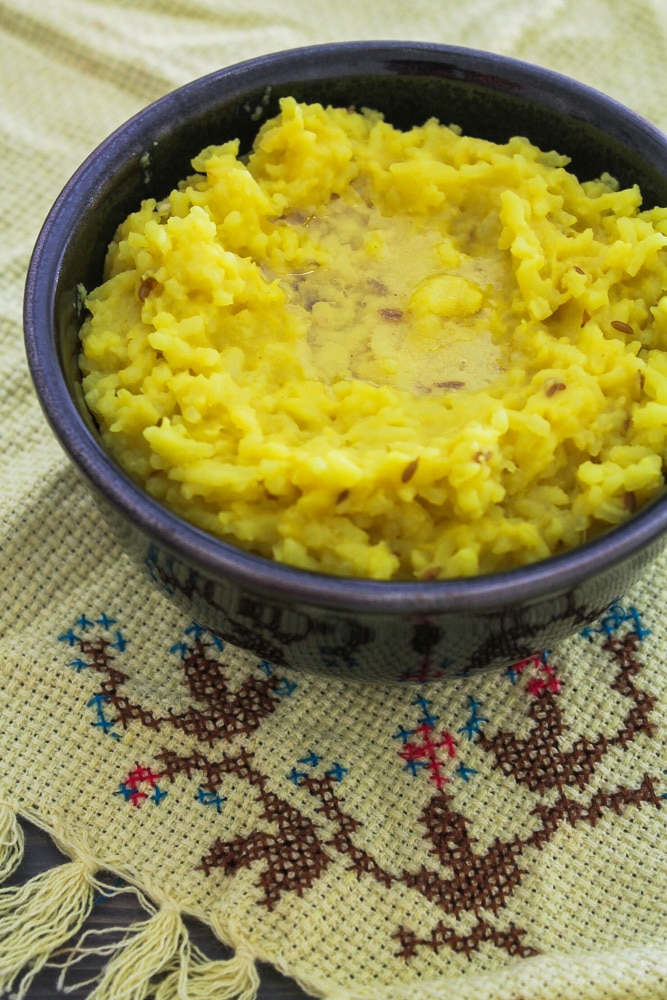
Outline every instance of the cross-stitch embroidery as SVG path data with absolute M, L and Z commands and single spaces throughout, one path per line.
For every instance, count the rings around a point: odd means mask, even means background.
M 151 761 L 137 762 L 114 792 L 132 807 L 148 803 L 158 806 L 179 774 L 193 782 L 193 796 L 203 808 L 224 812 L 224 780 L 231 776 L 247 784 L 265 826 L 231 838 L 216 837 L 193 867 L 207 875 L 215 870 L 231 878 L 242 868 L 256 871 L 257 903 L 272 910 L 287 893 L 303 897 L 337 857 L 361 880 L 369 878 L 379 886 L 403 885 L 413 890 L 443 915 L 429 928 L 415 915 L 415 927 L 397 926 L 393 936 L 394 952 L 409 962 L 423 947 L 438 952 L 445 948 L 470 956 L 484 942 L 515 956 L 536 955 L 538 944 L 527 940 L 527 930 L 501 918 L 529 868 L 528 848 L 542 851 L 561 827 L 596 823 L 608 809 L 617 814 L 646 805 L 660 809 L 663 799 L 654 777 L 646 773 L 636 786 L 589 788 L 597 768 L 612 748 L 626 748 L 642 733 L 654 735 L 653 698 L 636 683 L 642 669 L 641 646 L 649 634 L 637 610 L 616 605 L 597 625 L 582 632 L 580 642 L 597 642 L 610 663 L 610 684 L 626 706 L 616 731 L 567 736 L 561 700 L 566 688 L 549 651 L 528 657 L 497 678 L 498 684 L 511 683 L 524 698 L 526 721 L 515 730 L 495 727 L 490 707 L 468 692 L 458 725 L 445 727 L 433 702 L 423 694 L 411 697 L 412 720 L 404 719 L 387 738 L 395 743 L 399 765 L 410 776 L 426 781 L 431 791 L 415 821 L 422 829 L 433 861 L 411 869 L 398 862 L 392 870 L 360 842 L 361 821 L 345 807 L 340 790 L 351 771 L 344 760 L 326 758 L 316 746 L 307 747 L 282 777 L 285 792 L 279 795 L 251 752 L 238 742 L 254 731 L 297 689 L 294 681 L 276 675 L 269 661 L 263 660 L 232 690 L 227 677 L 224 643 L 192 624 L 170 650 L 180 663 L 184 684 L 193 702 L 182 711 L 161 713 L 131 700 L 126 690 L 131 675 L 116 664 L 128 647 L 128 639 L 111 617 L 81 618 L 58 638 L 73 654 L 67 666 L 98 675 L 102 682 L 88 703 L 101 734 L 116 736 L 136 723 L 164 736 L 171 729 L 191 736 L 201 748 L 185 754 L 163 746 Z M 466 761 L 464 749 L 473 745 L 489 759 L 492 768 L 537 796 L 532 825 L 506 840 L 497 837 L 481 851 L 472 832 L 470 819 L 458 808 L 452 777 L 464 784 L 479 780 L 479 770 Z M 320 821 L 311 818 L 305 806 L 314 800 Z M 212 756 L 216 746 L 234 747 Z M 426 648 L 430 641 L 426 631 L 420 640 Z M 465 930 L 455 922 L 466 916 Z

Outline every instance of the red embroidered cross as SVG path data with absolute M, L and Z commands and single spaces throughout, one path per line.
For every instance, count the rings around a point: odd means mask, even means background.
M 531 665 L 539 667 L 542 663 L 542 654 L 536 654 L 526 658 L 513 665 L 512 671 L 518 674 L 520 674 Z
M 560 691 L 562 682 L 556 676 L 555 667 L 546 661 L 543 654 L 536 654 L 521 661 L 513 666 L 512 671 L 517 674 L 521 674 L 529 667 L 536 668 L 538 672 L 537 676 L 532 676 L 527 685 L 527 692 L 534 697 L 538 697 L 546 691 L 556 694 Z
M 413 736 L 422 735 L 422 741 L 418 743 L 406 742 L 398 753 L 407 763 L 407 767 L 415 774 L 417 767 L 423 767 L 428 771 L 429 777 L 440 791 L 449 780 L 443 772 L 444 764 L 438 757 L 438 751 L 444 748 L 450 760 L 456 753 L 456 742 L 453 736 L 447 731 L 442 731 L 437 738 L 433 739 L 433 728 L 427 724 L 422 724 L 413 731 Z
M 143 767 L 142 765 L 137 764 L 133 771 L 129 773 L 125 782 L 126 786 L 132 789 L 136 789 L 139 784 L 143 782 L 148 782 L 151 787 L 155 787 L 159 779 L 163 776 L 163 772 L 157 773 L 153 773 L 150 768 Z
M 127 775 L 127 777 L 120 787 L 120 794 L 134 806 L 138 806 L 140 802 L 148 798 L 148 793 L 140 790 L 140 784 L 148 784 L 151 789 L 155 790 L 156 796 L 159 791 L 157 783 L 161 777 L 163 777 L 165 772 L 154 772 L 149 768 L 137 764 L 135 768 Z
M 555 675 L 555 668 L 546 664 L 542 664 L 541 668 L 541 675 L 532 677 L 527 685 L 527 689 L 530 694 L 537 697 L 546 691 L 556 694 L 560 691 L 561 682 Z

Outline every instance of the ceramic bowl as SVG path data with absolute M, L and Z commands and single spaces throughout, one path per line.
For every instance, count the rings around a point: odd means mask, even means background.
M 377 108 L 398 128 L 421 124 L 431 116 L 460 125 L 464 132 L 501 142 L 518 133 L 544 148 L 566 153 L 581 180 L 609 171 L 624 185 L 640 183 L 646 205 L 667 203 L 667 140 L 654 126 L 605 95 L 548 70 L 494 54 L 436 44 L 391 42 L 356 42 L 310 47 L 263 56 L 210 74 L 163 97 L 119 128 L 91 154 L 62 191 L 44 224 L 29 267 L 25 295 L 25 333 L 27 354 L 36 391 L 56 437 L 88 486 L 119 542 L 161 591 L 207 629 L 273 663 L 362 681 L 431 680 L 504 667 L 541 652 L 595 620 L 630 587 L 666 544 L 667 499 L 661 497 L 622 526 L 573 551 L 511 572 L 440 582 L 380 582 L 331 577 L 298 570 L 244 552 L 207 535 L 163 509 L 122 473 L 101 445 L 97 429 L 83 402 L 78 369 L 79 287 L 92 288 L 101 281 L 104 253 L 118 223 L 147 195 L 163 196 L 190 171 L 190 160 L 203 146 L 236 137 L 248 149 L 261 120 L 277 112 L 279 97 Z

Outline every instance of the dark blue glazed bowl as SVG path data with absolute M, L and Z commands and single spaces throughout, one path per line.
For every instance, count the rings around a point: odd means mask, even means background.
M 434 116 L 469 133 L 502 142 L 517 133 L 572 157 L 572 168 L 582 180 L 609 171 L 624 185 L 640 184 L 646 204 L 667 204 L 667 139 L 644 119 L 600 93 L 547 70 L 493 54 L 429 43 L 360 42 L 316 46 L 260 57 L 199 79 L 165 96 L 126 123 L 96 149 L 67 184 L 45 222 L 30 263 L 25 294 L 25 334 L 28 359 L 36 390 L 52 429 L 90 489 L 118 540 L 160 590 L 206 628 L 272 662 L 340 677 L 379 681 L 445 678 L 508 665 L 539 652 L 590 624 L 620 597 L 664 547 L 667 528 L 667 500 L 664 496 L 620 527 L 574 551 L 511 572 L 443 582 L 376 582 L 311 574 L 253 556 L 209 536 L 166 511 L 124 475 L 102 447 L 96 426 L 83 402 L 78 369 L 79 285 L 90 289 L 100 282 L 105 251 L 118 223 L 146 196 L 163 197 L 190 169 L 190 160 L 203 146 L 236 137 L 248 148 L 263 117 L 275 115 L 279 97 L 380 109 L 393 124 L 405 128 Z

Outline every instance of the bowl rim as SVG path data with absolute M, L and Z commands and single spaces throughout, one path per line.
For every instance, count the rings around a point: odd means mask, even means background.
M 172 513 L 131 480 L 112 459 L 84 423 L 67 386 L 53 334 L 57 305 L 54 294 L 68 236 L 76 218 L 98 195 L 106 169 L 122 163 L 149 123 L 166 123 L 175 108 L 185 110 L 212 84 L 225 84 L 237 95 L 250 85 L 260 86 L 296 64 L 322 80 L 326 64 L 342 65 L 351 76 L 369 72 L 366 57 L 389 62 L 439 58 L 454 73 L 465 70 L 504 73 L 510 90 L 522 96 L 538 80 L 549 84 L 549 104 L 573 118 L 571 103 L 576 96 L 578 117 L 623 140 L 641 134 L 654 156 L 667 160 L 667 137 L 652 123 L 601 91 L 547 68 L 495 52 L 433 42 L 362 40 L 309 45 L 263 54 L 203 75 L 166 93 L 121 124 L 91 151 L 60 191 L 39 232 L 27 270 L 23 305 L 25 350 L 32 381 L 48 423 L 71 462 L 100 495 L 152 541 L 214 577 L 244 586 L 265 597 L 338 611 L 369 614 L 458 612 L 495 613 L 509 604 L 534 604 L 546 596 L 573 592 L 590 578 L 637 557 L 667 534 L 667 493 L 662 494 L 624 523 L 574 549 L 513 569 L 484 575 L 432 581 L 376 580 L 327 574 L 296 568 L 246 551 L 209 534 Z

